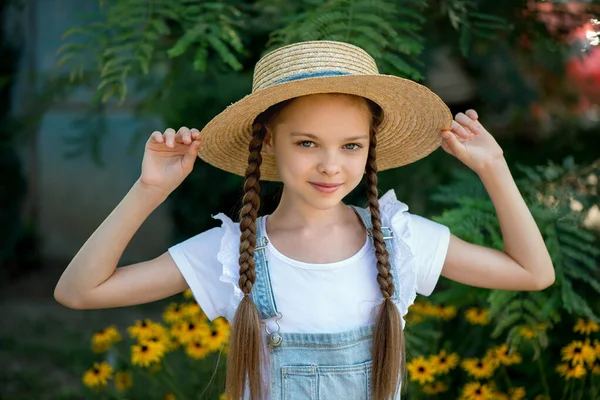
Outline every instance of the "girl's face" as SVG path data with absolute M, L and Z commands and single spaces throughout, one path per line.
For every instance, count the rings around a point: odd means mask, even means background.
M 366 103 L 363 99 L 342 95 L 317 94 L 296 98 L 283 109 L 268 130 L 265 140 L 265 151 L 275 156 L 279 174 L 284 184 L 284 191 L 317 209 L 324 210 L 336 205 L 359 184 L 365 171 L 368 152 L 371 115 Z

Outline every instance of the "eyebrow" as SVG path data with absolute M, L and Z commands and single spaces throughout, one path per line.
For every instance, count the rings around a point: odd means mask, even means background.
M 320 139 L 315 135 L 310 133 L 300 132 L 292 132 L 291 134 L 292 138 L 294 136 L 302 136 L 317 140 Z M 349 137 L 344 139 L 344 141 L 352 141 L 364 139 L 369 139 L 369 135 L 358 135 L 360 136 L 355 136 Z

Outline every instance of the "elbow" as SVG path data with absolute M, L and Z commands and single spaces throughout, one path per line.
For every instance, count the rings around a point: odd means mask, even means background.
M 544 279 L 537 279 L 536 282 L 536 290 L 539 291 L 543 290 L 551 286 L 555 281 L 555 274 L 553 266 L 551 265 L 549 269 L 549 273 L 542 278 Z
M 68 295 L 59 289 L 59 285 L 56 285 L 54 292 L 54 299 L 60 304 L 68 308 L 76 310 L 80 310 L 85 309 L 81 301 L 76 296 Z

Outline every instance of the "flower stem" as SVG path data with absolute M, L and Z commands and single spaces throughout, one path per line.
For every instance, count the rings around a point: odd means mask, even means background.
M 163 364 L 165 368 L 165 372 L 166 374 L 164 375 L 165 381 L 169 387 L 173 390 L 176 395 L 178 399 L 184 400 L 188 400 L 188 397 L 180 391 L 180 390 L 177 386 L 174 381 L 175 377 L 173 373 L 171 368 L 167 362 L 166 359 L 163 359 Z
M 507 385 L 508 389 L 512 389 L 513 388 L 512 383 L 507 372 L 506 366 L 504 365 L 502 365 L 502 372 Z
M 561 400 L 565 400 L 567 398 L 568 390 L 570 386 L 571 382 L 572 381 L 568 380 L 565 385 L 564 387 L 563 394 L 561 398 Z
M 540 372 L 542 382 L 544 389 L 544 393 L 546 397 L 550 398 L 550 392 L 545 373 L 543 368 L 543 364 L 541 358 L 541 353 L 537 358 L 537 362 Z
M 587 379 L 587 373 L 583 378 L 581 386 L 579 392 L 578 400 L 581 400 L 583 395 L 583 391 L 585 384 L 585 383 Z

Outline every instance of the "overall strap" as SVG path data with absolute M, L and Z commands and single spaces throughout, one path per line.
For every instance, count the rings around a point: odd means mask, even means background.
M 398 301 L 399 295 L 399 284 L 397 271 L 399 266 L 395 266 L 395 249 L 393 237 L 393 231 L 388 227 L 381 226 L 382 232 L 386 248 L 388 252 L 392 276 L 395 289 L 391 299 L 394 301 Z M 373 240 L 371 215 L 369 209 L 350 205 L 358 215 L 362 221 L 367 231 L 368 236 Z
M 262 217 L 256 218 L 256 246 L 254 255 L 256 279 L 251 291 L 251 296 L 258 309 L 259 313 L 261 319 L 268 319 L 274 317 L 279 314 L 274 298 L 273 293 L 266 254 L 266 247 L 268 243 L 268 239 L 262 232 Z

